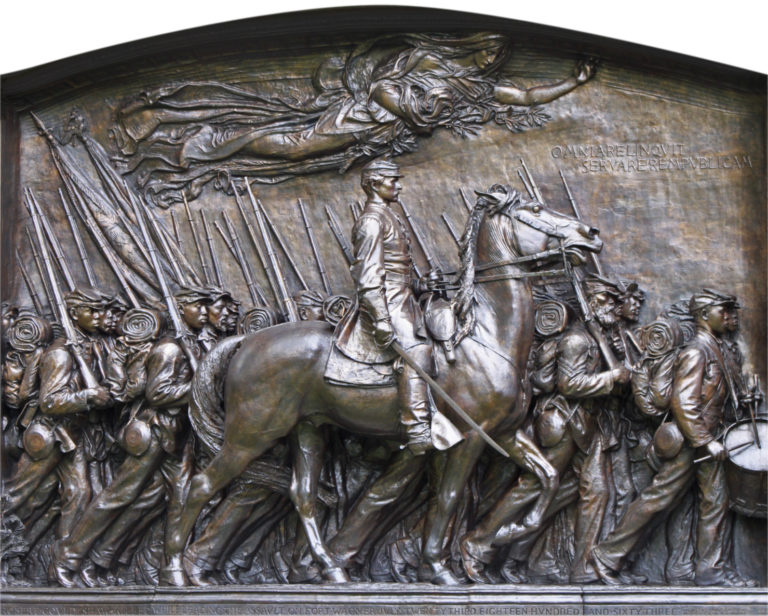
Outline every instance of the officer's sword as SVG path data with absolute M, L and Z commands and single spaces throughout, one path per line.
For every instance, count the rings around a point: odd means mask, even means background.
M 413 368 L 422 379 L 427 382 L 435 393 L 447 403 L 456 413 L 463 420 L 475 431 L 495 450 L 505 457 L 510 458 L 509 454 L 484 431 L 449 395 L 439 384 L 422 369 L 414 359 L 410 357 L 397 341 L 393 341 L 390 346 L 411 368 Z

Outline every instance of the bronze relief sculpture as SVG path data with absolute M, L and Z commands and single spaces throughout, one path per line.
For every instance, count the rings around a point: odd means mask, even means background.
M 264 583 L 429 582 L 437 585 L 500 584 L 764 586 L 766 422 L 759 375 L 764 376 L 765 297 L 761 159 L 759 79 L 730 81 L 714 93 L 698 82 L 675 83 L 675 69 L 621 62 L 599 43 L 556 53 L 523 34 L 458 28 L 438 32 L 371 29 L 301 46 L 276 39 L 254 45 L 241 61 L 212 53 L 194 67 L 164 60 L 159 70 L 127 71 L 124 82 L 107 81 L 63 98 L 45 89 L 16 106 L 19 159 L 5 242 L 13 240 L 16 259 L 3 265 L 3 580 L 7 587 L 219 586 Z M 706 136 L 717 155 L 689 153 L 680 135 L 693 127 L 678 107 L 718 118 Z M 757 212 L 738 240 L 704 216 L 728 217 L 727 190 L 742 191 L 741 212 Z

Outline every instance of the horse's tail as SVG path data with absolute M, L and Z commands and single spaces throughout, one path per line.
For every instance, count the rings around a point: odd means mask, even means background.
M 212 458 L 218 453 L 222 446 L 224 435 L 224 390 L 226 371 L 234 354 L 239 348 L 246 336 L 241 335 L 227 338 L 218 343 L 211 351 L 206 354 L 200 363 L 191 384 L 191 401 L 189 407 L 189 416 L 192 427 L 204 455 Z

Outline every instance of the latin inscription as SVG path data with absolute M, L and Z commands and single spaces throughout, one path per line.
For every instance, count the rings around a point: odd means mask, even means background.
M 653 143 L 631 142 L 629 143 L 597 144 L 577 144 L 557 145 L 551 148 L 552 159 L 576 161 L 581 173 L 595 174 L 604 173 L 614 174 L 623 173 L 666 172 L 706 170 L 739 170 L 753 167 L 751 156 L 743 152 L 723 154 L 707 152 L 693 152 L 683 143 Z

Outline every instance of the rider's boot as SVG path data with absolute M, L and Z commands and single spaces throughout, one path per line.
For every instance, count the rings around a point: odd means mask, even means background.
M 431 417 L 428 394 L 427 385 L 410 366 L 404 365 L 398 377 L 399 397 L 401 412 L 401 422 L 405 429 L 408 439 L 406 445 L 413 455 L 422 455 L 433 448 L 431 433 Z M 426 360 L 419 363 L 428 364 L 428 351 L 419 352 L 424 344 L 411 348 L 411 353 L 418 361 L 423 354 Z

